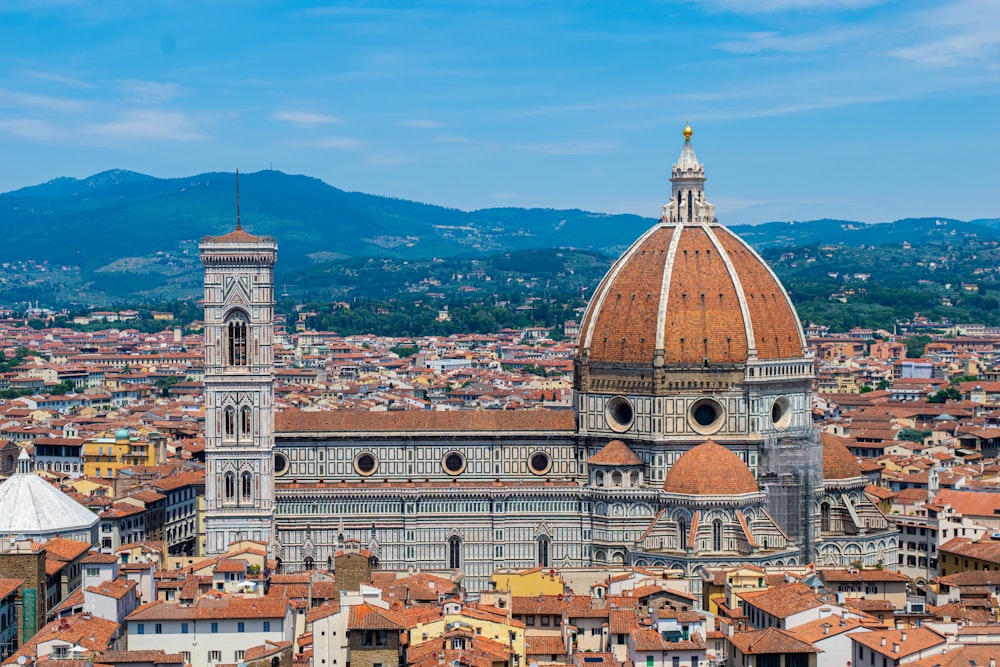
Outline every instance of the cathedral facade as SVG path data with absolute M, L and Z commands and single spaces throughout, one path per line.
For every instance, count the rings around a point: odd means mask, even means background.
M 865 563 L 896 566 L 896 533 L 863 493 L 865 481 L 851 455 L 822 446 L 810 418 L 814 364 L 792 303 L 776 275 L 750 246 L 718 222 L 704 194 L 705 173 L 694 152 L 687 126 L 683 148 L 671 174 L 671 196 L 658 221 L 616 261 L 593 294 L 583 320 L 575 362 L 573 411 L 335 412 L 273 412 L 270 316 L 274 241 L 240 231 L 201 241 L 205 266 L 206 376 L 207 547 L 214 554 L 239 536 L 266 540 L 286 571 L 328 566 L 337 550 L 358 542 L 375 553 L 386 568 L 460 571 L 468 590 L 484 589 L 495 569 L 624 564 L 674 567 L 694 579 L 703 567 L 749 562 L 758 565 Z M 243 487 L 243 472 L 251 472 L 251 488 Z M 245 358 L 230 353 L 245 346 Z

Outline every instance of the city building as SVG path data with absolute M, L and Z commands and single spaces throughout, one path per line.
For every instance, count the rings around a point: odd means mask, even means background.
M 760 566 L 806 563 L 896 565 L 896 534 L 862 492 L 865 480 L 854 467 L 824 481 L 824 451 L 812 423 L 813 360 L 791 301 L 771 269 L 749 245 L 718 222 L 704 194 L 705 172 L 694 152 L 687 126 L 682 151 L 671 173 L 671 196 L 658 221 L 616 261 L 596 290 L 581 321 L 575 361 L 573 410 L 498 411 L 287 411 L 273 415 L 272 306 L 276 241 L 237 230 L 201 242 L 205 278 L 206 528 L 208 553 L 219 553 L 239 538 L 265 541 L 285 571 L 308 570 L 328 563 L 349 542 L 360 542 L 387 568 L 455 571 L 469 590 L 485 589 L 494 570 L 508 568 L 626 564 L 669 567 L 695 582 L 702 568 L 748 562 Z

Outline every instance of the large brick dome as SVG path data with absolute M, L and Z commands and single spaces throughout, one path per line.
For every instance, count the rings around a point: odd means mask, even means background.
M 660 222 L 645 233 L 615 262 L 592 296 L 581 327 L 577 356 L 582 361 L 599 365 L 703 366 L 717 364 L 730 367 L 753 360 L 768 361 L 804 358 L 806 349 L 801 327 L 788 295 L 770 268 L 747 243 L 716 221 L 714 206 L 704 198 L 705 168 L 698 160 L 690 141 L 692 133 L 690 126 L 684 128 L 685 144 L 671 172 L 671 199 L 663 207 Z
M 711 441 L 707 441 L 689 450 L 680 456 L 667 473 L 664 480 L 663 490 L 668 493 L 699 496 L 708 495 L 739 495 L 759 492 L 759 487 L 750 469 L 737 455 L 725 447 Z
M 580 331 L 580 353 L 591 362 L 667 365 L 742 364 L 750 359 L 769 360 L 800 358 L 805 355 L 805 343 L 799 321 L 787 293 L 763 259 L 733 232 L 715 222 L 660 222 L 636 241 L 612 267 L 593 294 Z

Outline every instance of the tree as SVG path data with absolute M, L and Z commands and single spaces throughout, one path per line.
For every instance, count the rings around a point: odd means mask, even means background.
M 949 400 L 961 400 L 961 391 L 956 387 L 952 386 L 938 391 L 932 394 L 927 398 L 927 402 L 930 403 L 942 404 Z
M 931 436 L 932 432 L 928 430 L 920 430 L 908 428 L 904 428 L 897 432 L 896 439 L 918 443 L 923 443 L 925 439 Z
M 923 356 L 927 344 L 933 341 L 929 335 L 917 335 L 903 340 L 906 346 L 906 354 L 907 358 L 919 358 Z

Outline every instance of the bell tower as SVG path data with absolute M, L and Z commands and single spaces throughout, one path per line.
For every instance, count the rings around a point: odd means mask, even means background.
M 236 230 L 222 236 L 202 238 L 199 248 L 204 270 L 205 431 L 206 451 L 205 511 L 206 555 L 224 553 L 230 543 L 244 538 L 272 544 L 274 533 L 274 477 L 273 454 L 274 441 L 273 350 L 273 270 L 277 253 L 277 242 L 272 238 L 254 236 L 242 230 L 238 212 Z

